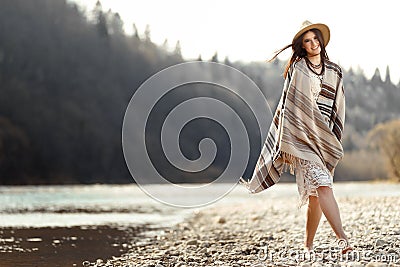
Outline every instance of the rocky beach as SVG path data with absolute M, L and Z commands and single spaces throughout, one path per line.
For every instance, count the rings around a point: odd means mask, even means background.
M 354 250 L 346 255 L 340 254 L 341 244 L 337 243 L 327 220 L 323 216 L 315 240 L 313 253 L 303 253 L 303 243 L 306 208 L 297 209 L 298 197 L 296 185 L 292 183 L 281 183 L 261 193 L 251 195 L 242 187 L 236 187 L 224 197 L 213 203 L 199 208 L 185 209 L 172 207 L 155 201 L 135 186 L 28 187 L 2 188 L 0 196 L 0 267 L 48 267 L 86 266 L 133 267 L 236 266 L 374 266 L 400 266 L 400 184 L 366 182 L 362 183 L 335 183 L 334 190 L 341 212 L 344 227 Z M 155 186 L 159 192 L 166 192 L 162 186 Z M 200 197 L 187 193 L 183 198 Z
M 157 230 L 138 237 L 132 242 L 130 250 L 121 256 L 104 259 L 99 259 L 95 262 L 84 261 L 83 266 L 153 266 L 157 267 L 212 266 L 364 266 L 400 266 L 400 198 L 398 194 L 387 196 L 374 195 L 372 190 L 370 194 L 358 195 L 339 194 L 338 201 L 345 229 L 354 250 L 344 255 L 340 254 L 341 246 L 336 239 L 326 219 L 322 218 L 314 244 L 314 253 L 305 253 L 302 246 L 305 226 L 305 207 L 299 210 L 296 206 L 296 195 L 285 197 L 270 197 L 266 194 L 250 195 L 246 201 L 230 203 L 226 201 L 203 208 L 194 210 L 192 216 L 172 227 Z

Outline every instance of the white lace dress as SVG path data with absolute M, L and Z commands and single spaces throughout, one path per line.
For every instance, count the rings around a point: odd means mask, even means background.
M 318 197 L 317 188 L 321 186 L 327 186 L 332 188 L 333 184 L 333 178 L 329 171 L 324 166 L 320 166 L 314 162 L 309 161 L 305 160 L 301 160 L 298 165 L 296 169 L 296 181 L 300 197 L 299 202 L 299 207 L 300 207 L 308 203 L 309 196 L 314 196 Z M 312 75 L 311 89 L 315 101 L 317 101 L 319 94 L 321 90 L 321 79 L 316 75 Z

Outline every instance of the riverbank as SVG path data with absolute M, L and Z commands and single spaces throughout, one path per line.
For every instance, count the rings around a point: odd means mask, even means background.
M 135 186 L 106 185 L 19 187 L 0 187 L 0 266 L 5 267 L 13 266 L 24 267 L 38 266 L 42 267 L 87 266 L 158 266 L 258 266 L 293 266 L 312 263 L 316 266 L 329 266 L 329 262 L 344 266 L 364 266 L 375 260 L 388 264 L 374 266 L 387 266 L 391 263 L 398 261 L 400 244 L 399 212 L 400 184 L 363 182 L 365 183 L 335 183 L 335 191 L 341 210 L 345 228 L 357 253 L 352 259 L 337 258 L 335 239 L 327 222 L 323 219 L 316 237 L 314 261 L 307 261 L 302 253 L 305 209 L 297 210 L 297 191 L 295 183 L 281 183 L 259 194 L 249 195 L 243 187 L 237 187 L 219 201 L 201 208 L 191 209 L 175 208 L 155 201 Z M 164 186 L 154 185 L 156 192 L 166 192 Z M 182 198 L 205 197 L 191 194 L 189 190 Z
M 353 252 L 342 256 L 339 252 L 340 248 L 326 219 L 323 216 L 315 241 L 315 254 L 304 254 L 302 248 L 303 235 L 305 224 L 305 208 L 297 210 L 292 197 L 268 200 L 264 197 L 250 197 L 246 202 L 230 204 L 224 203 L 218 204 L 199 210 L 189 218 L 173 227 L 155 235 L 151 235 L 134 244 L 127 254 L 91 266 L 182 266 L 320 266 L 400 266 L 400 209 L 400 196 L 342 196 L 338 198 L 345 230 L 349 235 L 351 244 L 354 248 Z

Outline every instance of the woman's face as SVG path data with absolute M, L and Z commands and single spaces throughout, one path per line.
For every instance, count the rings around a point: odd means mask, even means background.
M 307 56 L 310 57 L 320 54 L 321 50 L 320 44 L 318 40 L 317 36 L 314 32 L 310 31 L 309 31 L 305 33 L 302 41 L 303 47 L 306 51 L 307 52 Z

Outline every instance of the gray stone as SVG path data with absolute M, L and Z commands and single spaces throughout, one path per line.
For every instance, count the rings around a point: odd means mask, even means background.
M 203 254 L 206 253 L 207 253 L 208 249 L 205 247 L 203 248 L 198 252 Z
M 198 241 L 196 240 L 190 240 L 188 241 L 187 241 L 186 245 L 197 245 L 198 243 Z
M 381 239 L 377 239 L 375 242 L 375 247 L 380 247 L 384 246 L 388 244 L 387 241 Z

